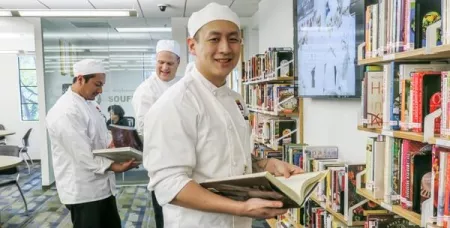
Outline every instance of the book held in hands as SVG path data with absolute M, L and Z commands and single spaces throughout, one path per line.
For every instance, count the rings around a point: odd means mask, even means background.
M 111 124 L 112 141 L 114 145 L 114 148 L 111 148 L 94 150 L 93 153 L 96 156 L 101 156 L 106 157 L 116 162 L 123 162 L 128 161 L 134 158 L 136 162 L 142 162 L 142 157 L 143 145 L 141 137 L 138 134 L 136 129 L 132 127 L 123 126 L 115 125 Z
M 208 180 L 200 183 L 201 186 L 214 193 L 239 201 L 245 201 L 251 198 L 258 198 L 283 202 L 283 208 L 300 208 L 313 191 L 320 181 L 326 177 L 328 170 L 325 171 L 311 172 L 293 175 L 288 178 L 282 177 L 276 177 L 268 172 L 263 172 L 223 178 Z

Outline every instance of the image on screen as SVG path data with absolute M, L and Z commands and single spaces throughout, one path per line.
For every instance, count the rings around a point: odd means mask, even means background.
M 299 77 L 298 86 L 298 95 L 304 96 L 354 97 L 358 95 L 358 82 L 357 78 L 358 71 L 355 65 L 356 56 L 357 40 L 356 32 L 358 27 L 356 23 L 357 17 L 353 5 L 356 0 L 297 0 L 296 19 L 296 44 L 297 72 Z

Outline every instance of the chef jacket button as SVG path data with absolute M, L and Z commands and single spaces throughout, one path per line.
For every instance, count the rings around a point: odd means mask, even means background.
M 232 130 L 232 126 L 230 125 L 228 125 L 228 129 L 231 130 Z
M 233 163 L 232 163 L 235 168 L 237 165 L 237 164 L 234 160 Z
M 217 94 L 216 90 L 215 92 L 214 90 L 213 95 L 216 96 Z

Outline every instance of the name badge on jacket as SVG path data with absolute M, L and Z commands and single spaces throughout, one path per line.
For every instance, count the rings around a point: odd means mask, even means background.
M 239 100 L 235 100 L 236 103 L 239 109 L 245 120 L 248 120 L 248 116 L 245 115 L 244 107 L 243 106 Z

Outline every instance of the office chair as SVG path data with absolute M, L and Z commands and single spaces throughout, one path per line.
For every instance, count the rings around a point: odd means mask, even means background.
M 130 127 L 135 127 L 135 118 L 130 116 L 124 116 L 123 118 L 127 120 L 129 128 Z
M 17 174 L 17 175 L 16 179 L 8 179 L 0 181 L 0 187 L 3 187 L 9 185 L 16 185 L 18 189 L 25 206 L 25 212 L 27 216 L 28 214 L 28 210 L 27 203 L 21 188 L 18 181 L 19 181 L 20 174 L 18 169 L 17 167 L 13 167 L 13 168 L 6 169 L 4 170 L 0 170 L 0 175 L 8 175 Z M 8 145 L 0 145 L 0 155 L 8 156 L 12 156 L 19 157 L 19 148 L 18 146 Z
M 0 139 L 0 145 L 6 145 L 6 137 L 5 136 L 1 136 Z M 5 129 L 4 125 L 0 124 L 0 130 L 5 130 Z
M 29 137 L 32 130 L 32 128 L 30 128 L 26 133 L 22 139 L 22 141 L 23 147 L 20 147 L 20 154 L 27 166 L 30 175 L 31 171 L 31 170 L 26 158 L 25 157 L 24 155 L 25 153 L 33 166 L 34 164 L 29 154 L 28 153 L 29 141 Z

